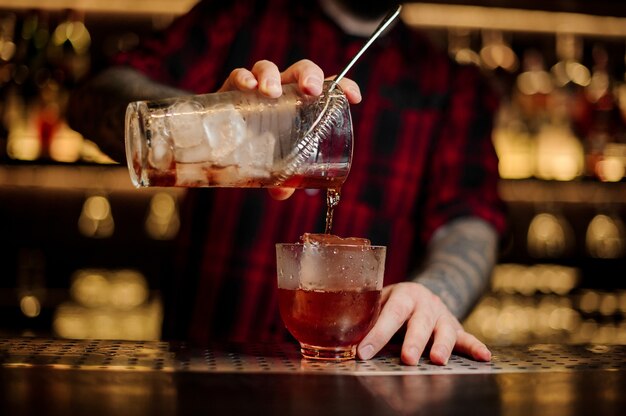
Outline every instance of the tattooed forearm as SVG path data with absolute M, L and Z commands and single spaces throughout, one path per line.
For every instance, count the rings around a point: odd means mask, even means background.
M 104 71 L 72 93 L 68 105 L 67 119 L 71 127 L 79 132 L 86 138 L 96 142 L 103 151 L 116 161 L 124 161 L 124 133 L 125 113 L 128 103 L 133 101 L 163 98 L 182 95 L 186 92 L 156 83 L 133 69 L 122 67 L 113 67 Z
M 483 291 L 487 284 L 496 259 L 498 239 L 497 234 L 491 225 L 481 219 L 468 217 L 459 219 L 441 228 L 434 236 L 428 248 L 428 255 L 422 269 L 415 280 L 427 287 L 434 293 L 438 295 L 456 317 L 462 319 L 469 311 Z

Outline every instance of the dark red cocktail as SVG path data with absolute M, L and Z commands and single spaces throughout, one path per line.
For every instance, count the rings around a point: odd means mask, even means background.
M 384 273 L 385 247 L 364 244 L 362 239 L 341 239 L 337 237 L 326 237 L 301 244 L 276 244 L 277 256 L 279 303 L 281 316 L 288 330 L 300 342 L 302 354 L 307 358 L 338 360 L 354 358 L 357 346 L 374 324 L 380 310 L 380 299 Z

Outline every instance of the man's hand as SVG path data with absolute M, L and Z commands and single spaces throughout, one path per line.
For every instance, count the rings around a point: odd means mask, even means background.
M 251 69 L 238 68 L 232 71 L 222 86 L 219 91 L 226 91 L 236 89 L 244 91 L 251 91 L 257 89 L 262 94 L 271 98 L 278 98 L 282 93 L 282 84 L 297 83 L 301 92 L 314 96 L 318 96 L 322 93 L 324 78 L 323 70 L 310 60 L 301 60 L 292 65 L 282 72 L 278 68 L 273 62 L 263 60 L 255 63 Z M 350 104 L 358 104 L 361 100 L 360 89 L 355 82 L 344 77 L 339 83 Z M 294 188 L 269 188 L 269 193 L 275 200 L 284 200 L 290 197 L 294 192 Z
M 256 62 L 250 70 L 243 68 L 234 69 L 219 90 L 221 92 L 235 89 L 246 91 L 258 90 L 261 94 L 271 98 L 278 98 L 282 93 L 282 84 L 297 83 L 300 91 L 308 95 L 319 96 L 322 92 L 324 79 L 324 74 L 321 68 L 311 61 L 305 59 L 295 63 L 282 72 L 278 68 L 274 63 L 264 60 Z M 361 100 L 360 89 L 356 83 L 350 79 L 344 77 L 339 83 L 350 104 L 358 104 Z
M 462 354 L 479 361 L 490 361 L 491 353 L 484 344 L 472 335 L 464 331 L 460 323 L 440 299 L 424 286 L 418 283 L 410 282 L 403 282 L 388 286 L 383 289 L 382 299 L 383 305 L 380 316 L 374 326 L 358 346 L 358 354 L 361 359 L 371 359 L 406 322 L 406 332 L 401 351 L 401 362 L 410 365 L 417 365 L 420 358 L 428 344 L 432 343 L 429 356 L 434 364 L 445 365 L 453 351 Z

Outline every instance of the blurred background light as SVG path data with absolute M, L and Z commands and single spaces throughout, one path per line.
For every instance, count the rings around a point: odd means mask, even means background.
M 36 296 L 32 295 L 23 295 L 20 300 L 20 309 L 24 315 L 30 318 L 34 318 L 40 315 L 41 309 L 41 305 L 39 300 Z
M 609 259 L 622 257 L 624 255 L 626 242 L 626 234 L 624 225 L 620 218 L 602 214 L 598 214 L 592 219 L 587 228 L 586 237 L 586 242 L 587 250 L 592 257 L 599 258 Z
M 527 246 L 529 254 L 536 258 L 556 258 L 563 257 L 570 249 L 574 240 L 574 235 L 570 225 L 564 217 L 560 215 L 544 212 L 536 215 L 530 223 L 527 235 Z
M 81 269 L 74 273 L 70 300 L 62 303 L 55 310 L 52 324 L 55 335 L 62 338 L 85 339 L 157 340 L 161 337 L 162 307 L 159 295 L 151 296 L 147 281 L 142 273 L 132 269 Z
M 113 235 L 115 227 L 110 204 L 107 198 L 101 195 L 89 196 L 85 201 L 78 222 L 79 231 L 85 236 L 95 238 L 107 238 Z
M 172 239 L 177 235 L 180 226 L 180 222 L 176 200 L 171 194 L 164 192 L 157 192 L 151 199 L 148 214 L 145 223 L 145 228 L 148 235 L 155 240 L 168 240 Z

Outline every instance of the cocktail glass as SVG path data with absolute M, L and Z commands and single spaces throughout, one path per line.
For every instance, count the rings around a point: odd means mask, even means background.
M 289 331 L 300 344 L 302 354 L 305 358 L 325 360 L 342 360 L 353 359 L 356 354 L 356 347 L 372 327 L 380 312 L 380 300 L 383 283 L 386 246 L 337 244 L 295 243 L 293 244 L 276 244 L 279 303 L 281 316 L 285 325 Z

